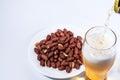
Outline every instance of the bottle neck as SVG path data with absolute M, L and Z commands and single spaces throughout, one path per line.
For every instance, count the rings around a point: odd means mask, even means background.
M 114 6 L 114 10 L 116 13 L 120 13 L 120 0 L 115 0 Z

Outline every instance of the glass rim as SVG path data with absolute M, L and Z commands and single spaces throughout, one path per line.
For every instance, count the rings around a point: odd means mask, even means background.
M 117 37 L 115 33 L 111 28 L 107 27 L 107 29 L 108 29 L 113 33 L 115 37 L 115 41 L 113 45 L 108 48 L 104 49 L 98 49 L 93 47 L 88 43 L 87 39 L 87 35 L 89 32 L 90 31 L 94 29 L 95 28 L 104 28 L 104 26 L 95 26 L 87 30 L 87 32 L 85 34 L 85 38 L 84 42 L 86 42 L 89 46 L 90 47 L 96 50 L 102 50 L 100 51 L 108 50 L 115 46 L 117 42 Z

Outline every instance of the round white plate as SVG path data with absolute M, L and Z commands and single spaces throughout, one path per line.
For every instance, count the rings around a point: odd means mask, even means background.
M 42 74 L 49 77 L 53 78 L 57 78 L 61 79 L 66 78 L 70 78 L 75 76 L 79 74 L 84 71 L 84 67 L 82 65 L 79 70 L 73 69 L 72 69 L 71 73 L 66 73 L 65 69 L 64 71 L 60 71 L 57 69 L 46 67 L 45 67 L 40 66 L 39 62 L 40 63 L 37 59 L 37 56 L 34 51 L 34 46 L 35 48 L 34 44 L 39 41 L 46 38 L 47 34 L 49 34 L 53 32 L 57 31 L 57 29 L 62 29 L 66 28 L 68 30 L 72 31 L 74 34 L 74 36 L 79 35 L 83 37 L 84 34 L 82 33 L 82 29 L 79 27 L 68 25 L 55 25 L 57 26 L 49 27 L 43 30 L 38 32 L 33 38 L 29 46 L 28 50 L 29 58 L 30 62 L 36 70 L 34 71 L 38 71 Z

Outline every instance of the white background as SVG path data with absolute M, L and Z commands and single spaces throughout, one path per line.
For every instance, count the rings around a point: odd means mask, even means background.
M 0 80 L 49 80 L 51 79 L 47 78 L 34 70 L 31 66 L 28 60 L 28 54 L 27 50 L 30 42 L 33 36 L 39 31 L 44 29 L 45 28 L 49 29 L 52 26 L 61 24 L 65 24 L 74 25 L 79 27 L 79 29 L 83 29 L 83 33 L 84 32 L 91 27 L 97 25 L 103 25 L 107 17 L 108 10 L 113 6 L 114 0 L 0 0 Z M 113 13 L 110 19 L 110 27 L 116 32 L 118 39 L 118 48 L 120 48 L 119 44 L 120 44 L 119 40 L 120 38 L 120 14 Z M 115 79 L 115 78 L 112 80 L 120 80 L 119 78 Z M 117 50 L 119 55 L 120 51 L 120 50 Z M 118 71 L 120 71 L 120 68 L 118 68 Z

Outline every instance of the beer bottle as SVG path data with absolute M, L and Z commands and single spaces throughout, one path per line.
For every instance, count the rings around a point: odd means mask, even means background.
M 114 6 L 114 10 L 115 12 L 120 14 L 120 0 L 115 0 Z

